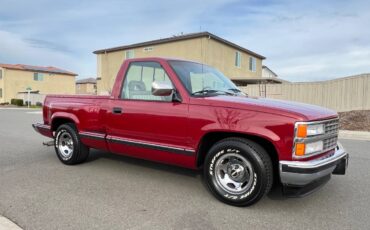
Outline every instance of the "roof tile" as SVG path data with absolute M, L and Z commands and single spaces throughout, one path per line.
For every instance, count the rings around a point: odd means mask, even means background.
M 65 70 L 56 67 L 50 66 L 45 67 L 43 66 L 36 66 L 20 64 L 1 64 L 0 62 L 0 67 L 8 69 L 22 70 L 26 71 L 41 72 L 49 73 L 62 74 L 74 76 L 77 76 L 78 74 Z

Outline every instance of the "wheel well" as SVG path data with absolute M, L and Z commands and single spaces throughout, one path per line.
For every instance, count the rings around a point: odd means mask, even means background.
M 68 123 L 73 123 L 74 125 L 74 121 L 70 119 L 66 118 L 55 118 L 52 123 L 51 127 L 52 131 L 56 131 L 60 125 L 62 125 Z
M 239 137 L 247 139 L 255 142 L 261 146 L 263 148 L 264 148 L 270 157 L 273 164 L 274 176 L 275 177 L 279 175 L 279 163 L 278 154 L 274 146 L 270 141 L 265 139 L 258 136 L 248 135 L 240 133 L 217 132 L 213 132 L 205 135 L 202 139 L 199 146 L 197 154 L 197 167 L 199 168 L 203 166 L 205 158 L 209 150 L 213 145 L 215 143 L 223 139 L 230 137 Z M 276 181 L 278 180 L 273 180 Z

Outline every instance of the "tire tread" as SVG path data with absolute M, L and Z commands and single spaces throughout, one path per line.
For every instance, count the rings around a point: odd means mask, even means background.
M 73 165 L 82 163 L 87 160 L 87 159 L 89 155 L 89 148 L 81 142 L 80 138 L 79 137 L 77 128 L 75 124 L 73 123 L 66 123 L 61 125 L 60 125 L 57 130 L 57 132 L 61 129 L 63 128 L 70 132 L 70 133 L 77 142 L 76 144 L 78 145 L 77 150 L 78 150 L 72 158 L 67 161 L 63 161 L 59 156 L 57 150 L 58 152 L 56 145 L 55 147 L 58 157 L 61 161 L 63 163 L 69 165 Z
M 228 204 L 236 206 L 247 206 L 251 205 L 255 203 L 268 193 L 271 189 L 273 184 L 273 167 L 272 162 L 270 157 L 264 148 L 255 142 L 245 138 L 235 137 L 228 137 L 217 142 L 211 147 L 207 154 L 205 162 L 209 162 L 209 158 L 211 158 L 212 152 L 219 148 L 221 148 L 225 145 L 229 145 L 231 143 L 240 143 L 245 145 L 249 148 L 253 150 L 259 157 L 263 166 L 265 172 L 266 184 L 261 188 L 265 189 L 252 199 L 246 202 L 236 203 L 237 202 L 228 201 L 219 197 L 209 183 L 206 183 L 210 189 L 213 194 L 215 194 L 218 199 Z M 204 167 L 204 172 L 205 178 L 207 178 L 206 174 L 208 173 L 208 167 Z

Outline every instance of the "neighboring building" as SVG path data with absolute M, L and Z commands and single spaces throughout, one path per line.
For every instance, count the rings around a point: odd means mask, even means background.
M 37 91 L 41 94 L 75 94 L 75 78 L 77 74 L 51 66 L 47 67 L 34 66 L 18 64 L 14 65 L 10 64 L 0 64 L 0 103 L 10 102 L 12 98 L 18 98 L 18 94 L 26 91 L 30 88 L 33 92 Z
M 76 83 L 76 94 L 95 94 L 97 93 L 96 78 L 87 78 L 85 79 L 77 80 Z
M 265 78 L 276 78 L 279 76 L 269 68 L 267 66 L 263 65 L 262 68 L 262 77 Z
M 162 57 L 171 57 L 195 61 L 213 66 L 222 72 L 231 79 L 241 84 L 248 79 L 262 79 L 262 61 L 265 57 L 208 32 L 201 32 L 199 33 L 194 33 L 140 43 L 112 48 L 105 49 L 94 51 L 97 56 L 97 90 L 99 94 L 103 93 L 110 92 L 117 73 L 123 61 L 128 58 L 149 57 L 159 56 Z

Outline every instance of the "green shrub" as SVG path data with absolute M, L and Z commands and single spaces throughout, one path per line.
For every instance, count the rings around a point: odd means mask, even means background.
M 23 104 L 24 104 L 22 99 L 11 99 L 11 103 L 12 105 L 23 106 Z

